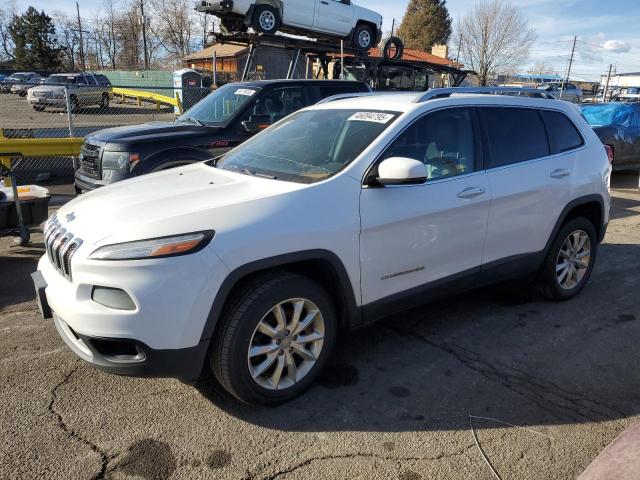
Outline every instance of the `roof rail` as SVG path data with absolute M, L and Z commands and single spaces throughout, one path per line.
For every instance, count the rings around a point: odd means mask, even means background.
M 532 88 L 510 87 L 455 87 L 451 88 L 438 88 L 427 91 L 421 96 L 415 100 L 416 104 L 430 100 L 442 98 L 447 98 L 455 94 L 482 94 L 497 95 L 520 96 L 547 99 L 557 99 L 553 95 L 543 90 Z
M 315 104 L 321 104 L 328 103 L 339 100 L 354 98 L 366 96 L 371 96 L 375 94 L 375 92 L 355 92 L 349 93 L 338 94 L 324 98 Z

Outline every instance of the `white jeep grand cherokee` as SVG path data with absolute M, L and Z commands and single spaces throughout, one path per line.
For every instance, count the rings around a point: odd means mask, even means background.
M 437 89 L 422 98 L 405 94 L 342 99 L 306 108 L 286 118 L 218 159 L 124 181 L 84 195 L 61 207 L 45 224 L 46 253 L 33 276 L 44 317 L 52 317 L 62 338 L 77 355 L 101 369 L 118 374 L 172 376 L 192 381 L 207 367 L 230 393 L 250 404 L 274 404 L 293 398 L 311 384 L 327 361 L 339 332 L 421 304 L 441 295 L 514 278 L 529 277 L 549 299 L 564 300 L 577 295 L 589 279 L 609 218 L 609 159 L 599 139 L 572 105 L 562 101 L 490 95 L 459 95 L 437 99 Z
M 382 16 L 374 11 L 353 4 L 351 0 L 200 0 L 196 5 L 196 10 L 221 17 L 223 27 L 229 31 L 242 31 L 251 26 L 258 32 L 272 34 L 281 31 L 296 34 L 310 34 L 314 36 L 319 33 L 322 37 L 346 39 L 354 49 L 368 50 L 380 42 L 382 35 Z

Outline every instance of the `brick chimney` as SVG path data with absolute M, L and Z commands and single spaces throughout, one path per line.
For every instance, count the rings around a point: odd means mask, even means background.
M 439 57 L 443 58 L 448 59 L 448 46 L 446 45 L 434 45 L 431 50 L 431 53 L 436 56 Z

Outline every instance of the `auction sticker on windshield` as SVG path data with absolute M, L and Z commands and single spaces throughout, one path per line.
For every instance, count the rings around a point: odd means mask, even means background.
M 378 123 L 385 124 L 395 117 L 393 114 L 374 112 L 359 112 L 352 115 L 348 120 L 351 121 L 365 121 Z
M 256 92 L 255 90 L 243 88 L 239 88 L 241 89 L 237 89 L 235 92 L 236 95 L 240 95 L 251 96 L 255 94 Z

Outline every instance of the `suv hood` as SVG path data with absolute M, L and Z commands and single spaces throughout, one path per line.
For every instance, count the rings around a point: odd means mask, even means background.
M 206 131 L 210 132 L 221 127 L 205 127 L 191 123 L 163 122 L 151 122 L 142 124 L 110 128 L 104 129 L 87 136 L 85 140 L 89 143 L 95 142 L 99 143 L 136 142 L 156 142 L 159 140 L 158 135 L 162 135 L 161 141 L 169 140 L 173 137 L 177 137 L 184 138 L 185 135 L 201 135 Z
M 64 93 L 64 88 L 63 86 L 51 85 L 38 85 L 40 86 L 35 86 L 30 89 L 33 92 L 60 92 Z
M 264 211 L 266 199 L 303 188 L 305 185 L 250 176 L 213 168 L 203 163 L 196 164 L 133 178 L 83 194 L 60 208 L 57 215 L 63 226 L 86 244 L 93 247 L 99 244 L 107 244 L 208 230 L 217 230 L 230 223 L 251 220 L 258 210 Z M 261 201 L 261 210 L 246 204 Z M 244 212 L 238 216 L 238 207 Z

